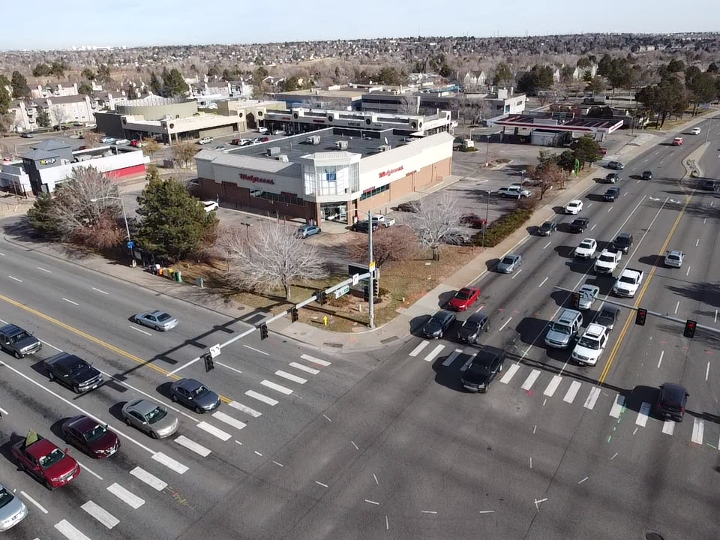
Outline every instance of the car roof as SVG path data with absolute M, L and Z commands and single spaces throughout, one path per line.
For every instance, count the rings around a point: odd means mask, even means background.
M 581 315 L 579 311 L 571 309 L 564 309 L 561 313 L 558 319 L 558 322 L 570 322 L 575 319 L 579 315 Z
M 672 255 L 683 256 L 683 252 L 682 252 L 678 250 L 670 250 L 669 252 L 668 250 L 668 255 Z
M 477 312 L 479 313 L 474 313 L 465 321 L 469 321 L 475 323 L 480 323 L 487 319 L 488 315 L 482 312 Z
M 67 426 L 70 426 L 75 428 L 82 432 L 92 429 L 99 424 L 95 420 L 84 415 L 80 415 L 69 419 L 66 423 Z
M 79 357 L 65 352 L 61 352 L 47 359 L 45 362 L 64 366 L 72 366 L 85 361 Z
M 627 239 L 632 238 L 632 235 L 629 233 L 625 232 L 621 232 L 617 237 L 618 239 L 622 238 Z
M 443 319 L 454 317 L 455 317 L 454 313 L 453 313 L 449 311 L 442 310 L 438 312 L 433 316 L 434 318 Z
M 665 383 L 659 387 L 662 391 L 663 397 L 673 399 L 682 399 L 682 395 L 683 396 L 688 393 L 685 387 L 677 384 L 671 383 Z
M 606 327 L 596 323 L 590 323 L 587 328 L 584 335 L 585 335 L 598 337 L 607 332 Z
M 173 382 L 173 386 L 177 388 L 182 388 L 188 391 L 192 391 L 204 385 L 195 379 L 188 378 L 184 378 L 174 383 Z
M 590 242 L 588 243 L 596 242 L 596 240 L 591 238 L 585 238 L 579 243 L 583 244 L 581 243 Z
M 160 310 L 153 310 L 145 313 L 145 315 L 153 315 L 157 316 L 162 315 L 167 313 Z
M 580 204 L 583 202 L 580 200 L 575 199 L 577 200 L 572 200 L 567 203 L 569 205 L 573 205 Z
M 0 332 L 1 332 L 8 335 L 15 335 L 25 331 L 25 330 L 18 326 L 14 324 L 8 324 L 1 327 L 0 328 Z
M 599 287 L 594 285 L 587 284 L 583 284 L 580 288 L 579 290 L 582 291 L 599 291 Z
M 142 399 L 137 399 L 127 404 L 128 408 L 140 413 L 140 414 L 145 415 L 156 409 L 158 405 L 148 400 Z
M 604 305 L 599 312 L 600 314 L 604 312 L 611 312 L 615 314 L 616 315 L 621 311 L 618 307 L 610 305 Z
M 572 222 L 574 223 L 589 222 L 589 218 L 584 218 L 584 217 L 582 218 L 577 218 Z

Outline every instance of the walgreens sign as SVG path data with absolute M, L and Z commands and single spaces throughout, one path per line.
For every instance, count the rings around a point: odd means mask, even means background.
M 379 174 L 379 178 L 384 178 L 398 172 L 402 171 L 404 168 L 404 166 L 400 166 L 395 168 L 380 172 Z
M 239 176 L 241 180 L 249 181 L 254 184 L 258 183 L 274 185 L 274 180 L 267 178 L 263 178 L 256 176 L 240 173 Z

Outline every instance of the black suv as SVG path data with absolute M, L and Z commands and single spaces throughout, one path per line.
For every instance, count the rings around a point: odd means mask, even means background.
M 666 383 L 660 386 L 660 393 L 656 407 L 656 414 L 664 419 L 669 419 L 678 422 L 682 422 L 685 411 L 686 402 L 689 395 L 684 387 L 680 385 L 670 383 Z
M 478 343 L 481 333 L 488 330 L 488 316 L 483 313 L 473 313 L 468 319 L 464 321 L 458 332 L 458 339 L 471 344 Z
M 454 313 L 447 311 L 440 311 L 432 316 L 430 320 L 423 326 L 422 331 L 423 335 L 429 338 L 442 338 L 444 334 L 450 327 L 456 318 Z
M 605 184 L 606 183 L 614 184 L 620 181 L 620 176 L 616 173 L 610 173 L 606 176 L 605 180 Z
M 8 324 L 0 328 L 0 348 L 5 351 L 14 354 L 16 358 L 20 359 L 26 356 L 34 354 L 42 349 L 42 343 L 30 333 L 23 329 L 13 324 Z
M 620 192 L 620 188 L 618 187 L 612 187 L 607 190 L 603 196 L 604 201 L 613 202 L 619 197 Z
M 484 349 L 479 352 L 465 372 L 462 378 L 463 387 L 467 390 L 473 392 L 487 392 L 489 385 L 496 377 L 498 373 L 502 372 L 506 356 L 505 351 L 501 350 L 497 351 L 493 351 Z
M 624 254 L 628 254 L 629 250 L 633 246 L 634 240 L 632 234 L 621 232 L 613 242 L 612 246 L 615 251 L 620 251 Z
M 370 225 L 368 221 L 364 220 L 365 221 L 359 221 L 353 225 L 352 229 L 356 232 L 368 233 Z M 375 232 L 379 227 L 378 221 L 373 221 L 372 227 L 372 231 Z
M 569 227 L 571 232 L 576 233 L 582 233 L 589 225 L 589 218 L 577 218 L 571 223 Z
M 103 382 L 102 374 L 95 368 L 84 360 L 74 355 L 62 352 L 55 355 L 43 362 L 50 380 L 56 380 L 72 389 L 75 393 L 80 394 L 99 387 Z

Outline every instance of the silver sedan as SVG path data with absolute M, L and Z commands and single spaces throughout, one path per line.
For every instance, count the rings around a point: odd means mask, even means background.
M 164 407 L 145 399 L 139 399 L 126 403 L 122 408 L 121 413 L 127 425 L 132 426 L 148 434 L 153 438 L 159 439 L 168 437 L 175 433 L 179 426 L 179 422 L 177 418 L 170 415 Z
M 6 531 L 18 524 L 27 516 L 28 510 L 21 499 L 15 496 L 3 486 L 0 484 L 0 532 Z
M 160 331 L 167 331 L 177 326 L 178 321 L 167 313 L 159 310 L 154 310 L 135 315 L 133 319 L 137 323 L 154 329 Z
M 521 266 L 522 262 L 522 257 L 518 254 L 507 254 L 497 265 L 496 270 L 500 273 L 512 273 Z

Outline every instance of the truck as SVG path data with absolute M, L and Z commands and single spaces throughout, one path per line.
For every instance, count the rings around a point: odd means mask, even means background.
M 102 385 L 103 381 L 102 373 L 84 360 L 76 356 L 63 352 L 61 352 L 45 360 L 43 363 L 50 380 L 56 380 L 70 388 L 77 394 L 85 393 Z
M 0 328 L 0 348 L 12 354 L 19 359 L 34 354 L 42 349 L 42 342 L 35 337 L 29 332 L 14 324 L 8 324 Z
M 34 476 L 50 490 L 67 485 L 79 475 L 80 469 L 78 462 L 68 454 L 68 449 L 60 450 L 55 444 L 39 435 L 34 430 L 30 430 L 25 438 L 12 446 L 12 453 L 18 463 L 20 469 L 29 473 Z
M 622 256 L 620 251 L 616 251 L 605 249 L 601 253 L 597 259 L 595 260 L 594 269 L 595 274 L 613 274 L 617 267 L 620 261 Z
M 637 291 L 643 280 L 644 275 L 641 270 L 626 268 L 620 275 L 613 287 L 612 292 L 617 296 L 633 298 L 637 292 Z

